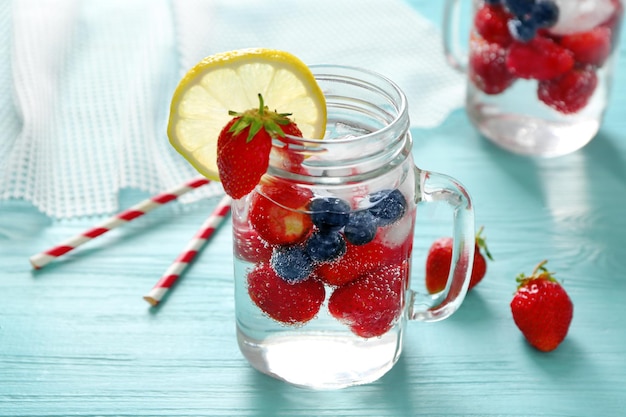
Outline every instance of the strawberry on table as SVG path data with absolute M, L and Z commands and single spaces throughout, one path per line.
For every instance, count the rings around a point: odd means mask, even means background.
M 426 261 L 425 272 L 425 281 L 426 287 L 429 293 L 436 293 L 441 291 L 445 288 L 448 278 L 452 257 L 453 240 L 449 237 L 442 237 L 435 240 L 429 249 Z
M 540 351 L 551 351 L 557 348 L 567 335 L 573 316 L 573 304 L 564 288 L 553 278 L 553 274 L 545 268 L 546 261 L 542 261 L 534 270 L 529 278 L 521 273 L 517 278 L 519 285 L 510 305 L 514 321 L 516 325 L 530 344 Z
M 280 277 L 268 263 L 260 263 L 247 275 L 248 291 L 251 299 L 259 308 L 274 320 L 287 324 L 301 324 L 313 319 L 318 312 L 325 297 L 324 285 L 312 277 L 302 281 L 289 282 Z
M 219 135 L 217 145 L 217 164 L 219 171 L 219 176 L 226 193 L 235 199 L 239 199 L 252 191 L 268 169 L 270 153 L 272 148 L 272 138 L 285 136 L 284 128 L 288 125 L 290 134 L 297 136 L 302 136 L 296 125 L 288 118 L 289 114 L 270 111 L 264 104 L 262 95 L 259 93 L 259 109 L 251 109 L 242 113 L 228 112 L 233 118 L 222 130 Z
M 443 237 L 434 241 L 429 250 L 427 257 L 425 271 L 425 281 L 428 292 L 432 294 L 442 291 L 446 285 L 452 260 L 452 255 L 453 241 L 451 237 Z M 468 290 L 472 289 L 482 280 L 486 273 L 487 267 L 486 257 L 490 260 L 494 260 L 487 247 L 486 240 L 482 235 L 483 227 L 481 227 L 476 235 L 476 239 L 471 278 Z

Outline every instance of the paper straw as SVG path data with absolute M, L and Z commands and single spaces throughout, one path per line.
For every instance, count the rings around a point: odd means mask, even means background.
M 170 190 L 147 199 L 116 215 L 109 218 L 100 224 L 78 235 L 74 236 L 54 247 L 30 257 L 30 262 L 35 269 L 39 269 L 61 256 L 81 245 L 107 232 L 139 217 L 154 209 L 172 201 L 182 195 L 209 183 L 208 179 L 201 177 L 189 181 Z
M 148 294 L 142 298 L 155 307 L 175 283 L 195 257 L 201 250 L 204 246 L 206 242 L 225 219 L 230 210 L 232 199 L 227 195 L 225 195 L 214 210 L 201 227 L 193 238 L 187 245 L 184 250 L 166 271 Z

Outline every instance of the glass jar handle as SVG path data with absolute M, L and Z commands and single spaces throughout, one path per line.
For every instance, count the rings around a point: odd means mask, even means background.
M 464 187 L 451 177 L 444 175 L 415 168 L 418 179 L 416 193 L 419 202 L 444 202 L 452 207 L 454 224 L 453 233 L 453 251 L 450 271 L 445 289 L 436 294 L 430 295 L 419 293 L 412 290 L 409 302 L 409 316 L 410 320 L 427 321 L 437 321 L 447 318 L 459 308 L 465 297 L 469 284 L 473 263 L 475 244 L 474 214 L 471 199 Z
M 460 25 L 459 21 L 460 17 L 460 0 L 446 0 L 444 11 L 443 26 L 443 45 L 445 57 L 450 66 L 460 72 L 466 73 L 468 60 L 466 56 L 468 54 L 461 47 L 459 43 L 460 36 L 458 32 Z

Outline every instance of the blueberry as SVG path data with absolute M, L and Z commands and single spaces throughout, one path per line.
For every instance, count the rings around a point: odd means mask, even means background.
M 553 1 L 545 0 L 537 3 L 533 9 L 532 15 L 532 19 L 537 27 L 550 27 L 556 24 L 558 20 L 559 14 L 559 9 L 557 5 Z
M 355 245 L 362 245 L 371 242 L 375 237 L 377 230 L 377 220 L 371 212 L 367 210 L 352 212 L 348 222 L 344 229 L 344 234 L 347 241 Z
M 509 31 L 513 37 L 517 40 L 521 42 L 528 42 L 534 38 L 536 34 L 537 28 L 532 21 L 523 21 L 519 19 L 510 19 L 508 25 Z
M 343 237 L 337 232 L 316 232 L 306 241 L 306 252 L 313 261 L 320 262 L 325 262 L 337 259 L 344 255 L 346 251 L 346 243 Z
M 406 200 L 402 193 L 398 190 L 382 190 L 370 195 L 370 202 L 375 203 L 368 211 L 376 218 L 378 226 L 385 226 L 393 223 L 401 218 L 405 213 L 407 206 Z
M 503 0 L 506 7 L 512 14 L 521 19 L 532 14 L 534 7 L 536 3 L 536 0 Z
M 305 280 L 311 273 L 313 269 L 313 262 L 302 246 L 286 246 L 275 249 L 270 260 L 270 263 L 276 273 L 285 280 L 291 282 L 296 282 Z
M 324 232 L 337 231 L 346 225 L 349 219 L 351 208 L 347 202 L 341 199 L 332 197 L 323 197 L 321 198 L 316 198 L 312 200 L 309 207 L 312 213 L 311 216 L 314 225 Z

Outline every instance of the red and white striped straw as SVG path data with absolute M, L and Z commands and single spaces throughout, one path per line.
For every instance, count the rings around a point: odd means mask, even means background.
M 35 269 L 39 269 L 61 256 L 81 245 L 107 232 L 139 217 L 154 209 L 172 201 L 176 199 L 180 196 L 209 183 L 208 179 L 201 177 L 189 181 L 163 193 L 154 196 L 141 202 L 122 212 L 109 218 L 100 224 L 53 247 L 43 252 L 34 255 L 29 258 L 32 265 Z
M 225 219 L 230 210 L 232 199 L 227 195 L 225 195 L 214 210 L 201 227 L 193 238 L 187 245 L 184 250 L 166 271 L 152 289 L 142 298 L 155 307 L 175 283 L 195 257 L 201 250 L 204 246 L 206 242 Z

